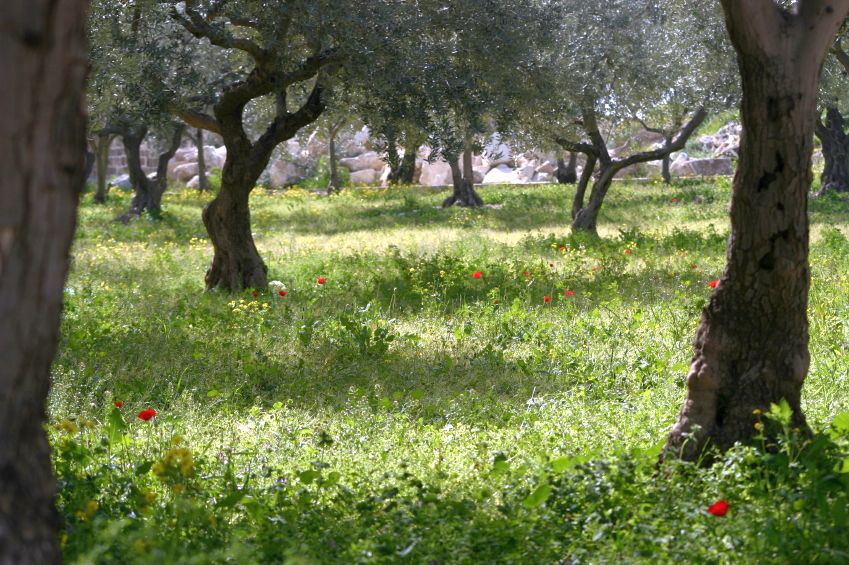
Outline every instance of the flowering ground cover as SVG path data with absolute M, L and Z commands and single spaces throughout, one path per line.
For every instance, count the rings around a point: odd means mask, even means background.
M 297 190 L 270 195 L 256 190 L 251 202 L 255 236 L 273 281 L 269 288 L 232 295 L 203 291 L 203 275 L 212 253 L 199 214 L 207 198 L 191 191 L 166 195 L 163 219 L 120 224 L 111 220 L 129 204 L 120 193 L 105 207 L 83 204 L 49 406 L 66 558 L 79 563 L 360 563 L 846 562 L 849 558 L 849 225 L 847 202 L 834 195 L 812 202 L 811 368 L 803 403 L 815 436 L 790 428 L 782 405 L 760 416 L 784 428 L 780 444 L 739 447 L 707 466 L 656 462 L 661 444 L 681 405 L 693 337 L 702 307 L 723 272 L 729 186 L 721 181 L 675 186 L 616 184 L 603 211 L 600 239 L 571 236 L 567 227 L 571 186 L 489 187 L 482 194 L 493 208 L 438 210 L 443 195 L 422 189 L 354 190 L 327 200 Z

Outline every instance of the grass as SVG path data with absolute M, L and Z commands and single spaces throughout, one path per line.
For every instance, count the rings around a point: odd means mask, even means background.
M 65 554 L 70 562 L 404 563 L 837 562 L 849 560 L 849 463 L 846 458 L 849 429 L 849 250 L 846 202 L 834 196 L 812 203 L 811 369 L 803 404 L 817 434 L 809 440 L 787 429 L 778 448 L 739 447 L 709 469 L 670 462 L 657 472 L 656 457 L 684 396 L 691 341 L 712 281 L 724 267 L 729 187 L 723 180 L 673 186 L 616 184 L 603 211 L 600 240 L 573 235 L 567 230 L 570 186 L 486 187 L 482 195 L 494 208 L 440 210 L 441 195 L 425 189 L 360 190 L 327 199 L 296 190 L 272 195 L 257 190 L 251 202 L 256 242 L 275 283 L 260 295 L 204 292 L 203 274 L 212 252 L 199 216 L 206 197 L 188 191 L 166 196 L 163 218 L 122 225 L 111 220 L 128 205 L 119 194 L 105 207 L 83 204 L 49 405 Z M 704 509 L 722 497 L 732 504 L 726 518 L 710 517 Z M 159 415 L 145 423 L 134 416 L 148 407 Z M 765 418 L 782 420 L 779 408 Z

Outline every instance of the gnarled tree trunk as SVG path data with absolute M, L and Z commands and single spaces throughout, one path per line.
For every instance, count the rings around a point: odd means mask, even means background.
M 849 137 L 844 130 L 844 119 L 840 111 L 835 107 L 828 107 L 826 113 L 826 120 L 824 124 L 818 117 L 815 123 L 815 132 L 822 144 L 822 150 L 825 162 L 824 168 L 821 178 L 821 189 L 817 196 L 821 196 L 829 191 L 844 192 L 849 191 Z
M 471 141 L 467 140 L 465 144 L 462 157 L 463 161 L 463 167 L 461 168 L 456 156 L 446 154 L 445 156 L 451 168 L 452 173 L 453 189 L 453 194 L 443 202 L 443 207 L 449 207 L 455 205 L 466 207 L 479 207 L 483 205 L 483 200 L 476 191 L 474 187 L 473 152 Z
M 54 506 L 55 490 L 48 442 L 44 428 L 51 364 L 56 349 L 66 273 L 79 196 L 84 183 L 85 117 L 84 85 L 87 66 L 84 29 L 87 4 L 86 0 L 5 0 L 0 3 L 0 74 L 6 79 L 0 90 L 0 163 L 0 299 L 0 509 L 0 564 L 61 564 L 58 530 L 60 524 Z
M 207 288 L 221 288 L 231 290 L 238 290 L 246 288 L 265 288 L 267 284 L 267 268 L 259 254 L 252 235 L 249 206 L 249 196 L 264 167 L 251 169 L 250 147 L 239 144 L 230 144 L 222 174 L 221 191 L 203 210 L 203 221 L 212 241 L 214 249 L 213 261 L 206 275 Z
M 176 152 L 180 145 L 185 126 L 181 124 L 175 124 L 173 134 L 168 147 L 158 158 L 157 169 L 154 179 L 150 179 L 142 168 L 140 147 L 148 132 L 147 127 L 125 128 L 121 135 L 127 160 L 130 179 L 134 189 L 134 196 L 128 211 L 117 219 L 123 222 L 128 222 L 131 218 L 141 216 L 146 210 L 154 217 L 158 217 L 161 212 L 161 203 L 162 197 L 167 187 L 167 165 Z
M 676 424 L 669 435 L 666 454 L 696 460 L 708 445 L 724 449 L 754 436 L 755 410 L 768 410 L 771 403 L 788 402 L 793 412 L 792 425 L 806 428 L 800 405 L 802 387 L 809 365 L 807 304 L 809 287 L 807 194 L 812 180 L 811 160 L 819 74 L 826 51 L 849 8 L 849 0 L 801 0 L 797 13 L 780 9 L 770 0 L 721 0 L 730 34 L 739 57 L 743 89 L 741 112 L 743 128 L 739 163 L 733 186 L 728 264 L 704 311 L 696 337 L 694 355 L 688 376 L 688 395 Z
M 412 184 L 415 176 L 417 147 L 409 146 L 405 148 L 403 157 L 400 160 L 400 164 L 397 169 L 392 170 L 389 177 L 389 182 L 395 184 L 408 185 Z
M 556 172 L 556 178 L 559 184 L 574 184 L 578 181 L 577 172 L 577 153 L 570 150 L 568 163 L 563 160 L 562 157 L 558 158 L 558 166 Z
M 662 168 L 661 173 L 662 179 L 665 184 L 670 185 L 672 181 L 671 170 L 671 151 L 665 155 L 661 161 L 661 166 Z M 672 136 L 670 135 L 665 135 L 664 143 L 664 147 L 670 147 L 673 141 Z

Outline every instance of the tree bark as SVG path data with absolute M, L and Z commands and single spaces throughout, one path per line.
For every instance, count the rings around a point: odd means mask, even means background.
M 812 179 L 811 160 L 819 74 L 826 51 L 849 8 L 849 0 L 803 0 L 795 13 L 778 8 L 771 0 L 722 0 L 727 26 L 738 56 L 743 88 L 741 111 L 743 129 L 739 162 L 732 189 L 731 226 L 727 266 L 702 315 L 695 342 L 695 351 L 688 376 L 688 394 L 677 422 L 669 434 L 665 455 L 697 460 L 707 445 L 725 450 L 737 442 L 747 442 L 756 432 L 754 410 L 769 410 L 770 404 L 786 400 L 793 412 L 792 425 L 807 428 L 800 406 L 801 390 L 809 365 L 807 304 L 810 279 L 808 260 L 809 232 L 807 209 L 809 187 Z
M 561 158 L 558 158 L 558 165 L 556 173 L 556 178 L 559 184 L 574 184 L 578 181 L 577 172 L 577 153 L 570 150 L 568 163 Z
M 155 218 L 160 216 L 162 197 L 167 187 L 167 166 L 169 162 L 179 148 L 185 128 L 184 124 L 175 124 L 174 129 L 170 143 L 165 152 L 159 155 L 155 177 L 151 180 L 142 168 L 141 161 L 140 147 L 148 132 L 147 126 L 143 126 L 136 128 L 129 127 L 124 129 L 121 136 L 127 160 L 130 179 L 134 189 L 134 196 L 128 211 L 117 219 L 125 223 L 133 217 L 140 217 L 146 210 Z
M 105 134 L 99 134 L 94 137 L 95 163 L 97 181 L 96 190 L 93 199 L 94 203 L 102 204 L 106 202 L 108 191 L 107 175 L 108 171 L 109 151 L 115 136 Z
M 573 200 L 571 215 L 573 221 L 584 206 L 585 194 L 593 175 L 597 160 L 595 153 L 587 153 L 586 160 L 581 177 L 577 185 L 576 191 Z
M 198 151 L 198 190 L 202 192 L 208 191 L 209 187 L 207 175 L 207 169 L 205 155 L 204 133 L 202 128 L 197 128 L 195 138 Z
M 344 125 L 346 121 L 341 121 L 336 124 L 332 125 L 329 132 L 328 154 L 330 175 L 328 190 L 328 195 L 331 195 L 334 191 L 338 193 L 341 192 L 341 184 L 338 172 L 338 160 L 336 144 L 337 137 L 340 130 Z
M 826 113 L 826 120 L 824 124 L 818 117 L 815 123 L 815 132 L 822 144 L 822 150 L 825 162 L 824 170 L 821 176 L 821 189 L 816 196 L 821 196 L 829 191 L 844 192 L 849 191 L 849 137 L 844 130 L 844 119 L 837 107 L 828 107 Z
M 87 0 L 4 0 L 0 7 L 0 76 L 7 77 L 0 88 L 0 169 L 4 172 L 0 180 L 0 365 L 0 564 L 61 564 L 58 536 L 59 521 L 54 505 L 56 484 L 52 474 L 49 446 L 44 428 L 51 363 L 56 350 L 64 289 L 79 197 L 84 184 L 85 116 L 84 84 L 87 66 L 84 28 Z
M 482 206 L 484 202 L 474 188 L 473 153 L 471 141 L 467 140 L 465 144 L 462 157 L 463 161 L 463 167 L 461 168 L 457 157 L 446 154 L 445 156 L 448 161 L 452 171 L 453 191 L 452 195 L 445 200 L 442 206 L 446 208 L 455 205 L 466 207 L 478 207 Z

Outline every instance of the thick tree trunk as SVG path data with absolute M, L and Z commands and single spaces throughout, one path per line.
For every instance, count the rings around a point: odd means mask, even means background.
M 708 445 L 724 450 L 736 442 L 749 440 L 756 432 L 754 410 L 768 410 L 771 404 L 786 400 L 793 411 L 792 425 L 805 429 L 805 420 L 800 407 L 801 390 L 809 365 L 807 305 L 810 276 L 808 261 L 809 232 L 807 205 L 812 176 L 811 161 L 819 73 L 826 50 L 849 7 L 845 0 L 816 9 L 816 0 L 801 2 L 798 14 L 781 13 L 774 3 L 739 3 L 734 0 L 722 0 L 727 24 L 739 56 L 743 89 L 741 112 L 743 128 L 739 163 L 733 186 L 731 209 L 731 231 L 726 268 L 704 311 L 695 341 L 695 352 L 688 376 L 688 396 L 668 440 L 666 454 L 696 460 Z
M 95 165 L 96 160 L 95 153 L 88 148 L 88 145 L 85 150 L 84 173 L 84 179 L 87 181 L 91 175 Z
M 199 128 L 196 131 L 195 141 L 198 152 L 198 190 L 202 192 L 208 191 L 209 187 L 207 175 L 207 170 L 204 146 L 205 146 L 203 129 Z
M 574 184 L 578 181 L 577 172 L 577 155 L 575 151 L 570 151 L 568 164 L 562 158 L 558 158 L 558 165 L 556 173 L 556 178 L 559 184 Z
M 573 221 L 584 206 L 585 194 L 593 175 L 597 160 L 596 154 L 587 154 L 585 165 L 583 169 L 581 177 L 577 185 L 576 192 L 573 199 L 571 214 Z
M 259 254 L 252 235 L 249 206 L 249 196 L 263 168 L 251 170 L 249 164 L 251 160 L 248 148 L 231 145 L 228 149 L 226 160 L 222 173 L 222 183 L 220 193 L 203 209 L 203 221 L 212 241 L 214 249 L 213 261 L 206 275 L 207 289 L 220 288 L 233 291 L 249 288 L 263 289 L 267 286 L 267 268 Z
M 826 114 L 826 122 L 822 123 L 818 118 L 815 124 L 815 132 L 822 144 L 822 150 L 825 162 L 824 170 L 821 176 L 821 189 L 817 196 L 821 196 L 829 191 L 844 192 L 849 191 L 849 137 L 844 130 L 844 118 L 838 109 L 834 107 L 828 107 Z
M 88 3 L 84 0 L 5 0 L 0 3 L 0 74 L 6 78 L 0 91 L 0 169 L 0 307 L 0 501 L 0 564 L 61 564 L 58 530 L 60 524 L 54 506 L 55 486 L 44 425 L 51 364 L 56 349 L 65 280 L 79 197 L 84 183 L 85 116 L 84 86 L 87 64 L 84 26 Z
M 174 131 L 168 147 L 159 157 L 156 174 L 153 179 L 149 178 L 142 167 L 140 147 L 148 132 L 147 126 L 136 129 L 128 128 L 121 134 L 127 160 L 130 179 L 134 189 L 134 196 L 128 211 L 117 219 L 123 222 L 127 222 L 133 217 L 139 217 L 146 211 L 156 218 L 160 215 L 162 197 L 167 187 L 167 164 L 179 148 L 185 126 L 181 124 L 174 126 Z
M 110 148 L 114 137 L 111 135 L 97 135 L 94 140 L 96 177 L 96 191 L 93 198 L 94 202 L 100 204 L 105 203 L 108 195 L 108 187 L 107 178 L 109 155 Z
M 466 207 L 479 207 L 483 205 L 483 201 L 474 188 L 473 153 L 471 143 L 467 141 L 465 145 L 462 157 L 463 161 L 463 167 L 461 168 L 456 156 L 446 155 L 448 161 L 452 172 L 453 190 L 453 194 L 443 202 L 443 207 L 449 207 L 455 205 Z

